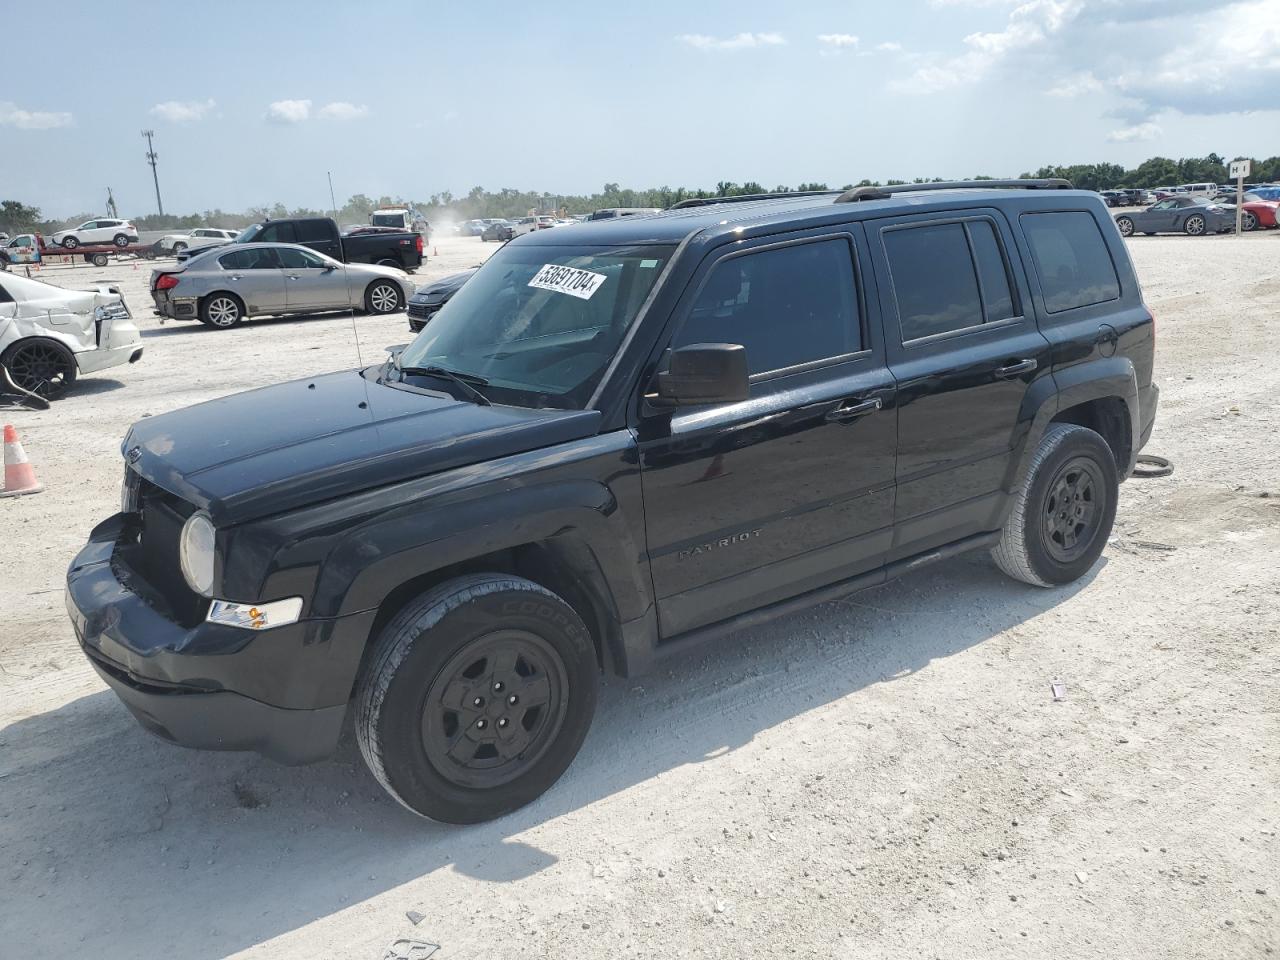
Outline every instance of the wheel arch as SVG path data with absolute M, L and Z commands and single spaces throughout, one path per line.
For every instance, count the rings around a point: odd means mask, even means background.
M 16 349 L 34 342 L 47 342 L 66 350 L 71 357 L 79 373 L 79 366 L 78 353 L 83 351 L 83 346 L 72 338 L 54 331 L 43 331 L 37 334 L 21 335 L 16 339 L 4 345 L 0 352 L 0 364 L 7 363 L 10 356 Z
M 201 311 L 205 303 L 210 299 L 219 295 L 227 296 L 237 301 L 241 306 L 242 319 L 248 317 L 250 314 L 248 306 L 243 296 L 234 291 L 225 289 L 217 289 L 201 294 L 197 298 L 197 312 Z

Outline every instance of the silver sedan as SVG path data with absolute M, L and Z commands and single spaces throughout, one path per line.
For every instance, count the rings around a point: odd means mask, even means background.
M 389 314 L 402 310 L 415 289 L 408 276 L 400 269 L 366 264 L 346 264 L 300 245 L 275 243 L 250 243 L 225 245 L 196 255 L 177 265 L 153 271 L 150 288 L 158 315 L 180 320 L 199 320 L 212 328 L 231 328 L 247 317 L 356 309 L 375 314 Z

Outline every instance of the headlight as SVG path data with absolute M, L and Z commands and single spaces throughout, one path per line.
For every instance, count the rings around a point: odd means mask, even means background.
M 189 586 L 197 593 L 209 597 L 213 588 L 215 548 L 215 528 L 205 513 L 197 512 L 187 520 L 181 532 L 179 555 L 181 570 Z

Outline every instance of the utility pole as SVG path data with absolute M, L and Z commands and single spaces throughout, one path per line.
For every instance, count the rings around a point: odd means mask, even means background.
M 146 157 L 152 169 L 155 187 L 158 210 L 160 216 L 164 216 L 163 206 L 160 193 L 160 189 L 158 184 L 157 161 L 158 156 L 153 149 L 152 140 L 154 134 L 154 130 L 144 130 L 141 135 L 147 140 L 148 146 Z

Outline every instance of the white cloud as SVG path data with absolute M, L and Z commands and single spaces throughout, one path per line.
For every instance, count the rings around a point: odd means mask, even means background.
M 21 109 L 14 103 L 9 101 L 0 101 L 0 127 L 5 125 L 28 130 L 48 129 L 71 126 L 73 122 L 73 115 L 68 112 L 44 112 Z
M 323 119 L 346 121 L 361 118 L 368 115 L 370 109 L 365 105 L 358 105 L 347 102 L 339 101 L 329 103 L 320 108 L 317 115 Z
M 166 101 L 154 105 L 149 112 L 163 120 L 174 123 L 186 123 L 201 120 L 205 113 L 213 109 L 217 105 L 212 98 L 205 101 Z
M 1063 98 L 1070 98 L 1086 94 L 1095 94 L 1103 91 L 1104 85 L 1091 71 L 1084 71 L 1073 75 L 1065 77 L 1047 91 L 1048 95 Z
M 838 50 L 857 47 L 860 41 L 856 35 L 839 33 L 829 34 L 818 35 L 817 39 L 823 46 L 834 50 Z
M 884 53 L 897 53 L 903 51 L 903 44 L 893 41 L 886 41 L 876 45 L 875 50 Z
M 679 41 L 700 50 L 722 50 L 745 49 L 786 44 L 785 38 L 778 33 L 758 33 L 744 32 L 729 37 L 719 38 L 701 34 L 683 34 L 675 37 Z
M 269 122 L 286 125 L 301 123 L 309 118 L 310 114 L 312 101 L 308 99 L 288 99 L 272 102 L 268 107 L 265 117 Z
M 1106 138 L 1109 142 L 1124 143 L 1155 140 L 1162 135 L 1162 128 L 1153 122 L 1147 121 L 1128 127 L 1117 129 L 1108 133 Z
M 1014 54 L 1040 45 L 1074 19 L 1084 7 L 1084 0 L 1029 0 L 1010 11 L 1005 29 L 992 32 L 976 32 L 963 37 L 965 52 L 919 68 L 905 80 L 893 82 L 891 88 L 907 93 L 930 93 L 973 83 L 983 78 L 1006 58 Z

